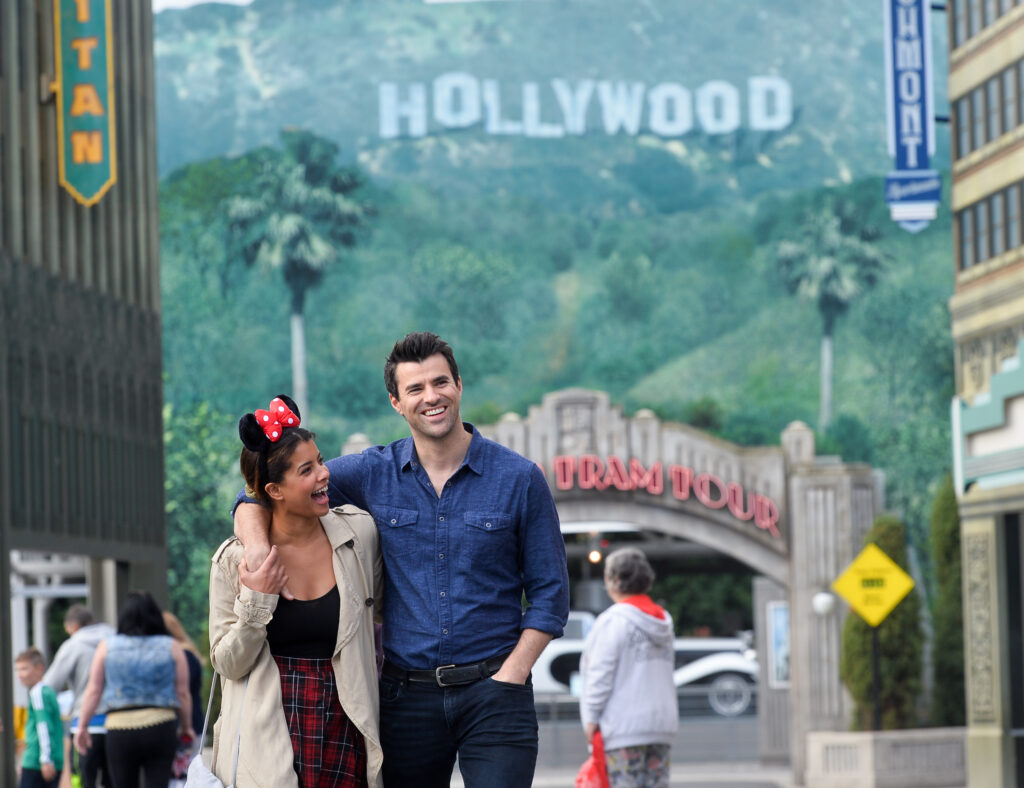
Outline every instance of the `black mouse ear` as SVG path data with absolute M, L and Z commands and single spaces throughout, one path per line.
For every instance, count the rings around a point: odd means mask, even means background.
M 267 439 L 262 429 L 253 413 L 247 413 L 240 418 L 238 428 L 239 432 L 239 436 L 244 446 L 251 451 L 256 452 L 260 452 Z
M 301 421 L 302 416 L 295 402 L 287 394 L 278 394 L 277 398 L 281 399 L 284 403 L 299 419 Z

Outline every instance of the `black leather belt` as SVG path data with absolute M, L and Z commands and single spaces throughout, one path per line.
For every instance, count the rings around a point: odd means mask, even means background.
M 440 666 L 431 670 L 404 670 L 385 659 L 382 674 L 403 683 L 421 683 L 442 687 L 466 685 L 491 676 L 499 670 L 509 654 L 504 654 L 478 662 L 462 665 L 453 665 Z

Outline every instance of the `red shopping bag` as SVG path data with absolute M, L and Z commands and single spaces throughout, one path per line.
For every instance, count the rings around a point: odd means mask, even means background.
M 604 753 L 603 739 L 600 731 L 596 731 L 592 740 L 591 756 L 582 764 L 575 781 L 575 788 L 609 788 L 609 784 Z

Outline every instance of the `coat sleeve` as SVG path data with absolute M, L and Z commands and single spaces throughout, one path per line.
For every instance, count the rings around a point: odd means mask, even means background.
M 580 705 L 581 720 L 584 725 L 588 723 L 599 723 L 612 691 L 621 648 L 616 630 L 611 621 L 599 622 L 595 624 L 586 644 L 581 661 L 581 674 L 583 689 Z
M 222 547 L 216 555 L 211 569 L 210 586 L 210 609 L 209 628 L 211 648 L 211 661 L 217 672 L 227 679 L 236 680 L 243 678 L 255 665 L 266 639 L 266 626 L 272 618 L 279 598 L 277 594 L 267 594 L 254 591 L 239 583 L 237 577 L 237 565 Z
M 50 665 L 42 678 L 42 683 L 50 687 L 56 692 L 61 692 L 72 683 L 72 673 L 74 664 L 70 639 L 59 647 Z

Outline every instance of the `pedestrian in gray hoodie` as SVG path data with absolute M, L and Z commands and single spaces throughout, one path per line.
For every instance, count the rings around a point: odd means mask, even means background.
M 112 626 L 104 623 L 96 623 L 92 611 L 83 605 L 75 604 L 68 609 L 64 619 L 64 628 L 70 637 L 60 645 L 41 682 L 58 693 L 70 687 L 74 697 L 73 704 L 72 736 L 77 728 L 76 723 L 84 691 L 88 683 L 90 669 L 94 654 L 100 642 L 116 633 Z M 83 788 L 95 788 L 100 770 L 106 776 L 104 741 L 102 722 L 102 708 L 96 716 L 89 726 L 93 739 L 93 745 L 87 754 L 81 757 L 80 766 Z M 70 768 L 70 758 L 65 758 L 65 770 Z
M 678 703 L 673 679 L 674 661 L 674 630 L 671 616 L 647 596 L 654 579 L 654 572 L 641 550 L 629 547 L 612 552 L 606 559 L 604 577 L 606 589 L 614 604 L 597 618 L 585 642 L 581 662 L 582 694 L 580 708 L 587 742 L 591 742 L 596 731 L 601 730 L 610 786 L 643 786 L 647 788 L 669 788 L 670 745 L 678 728 Z

